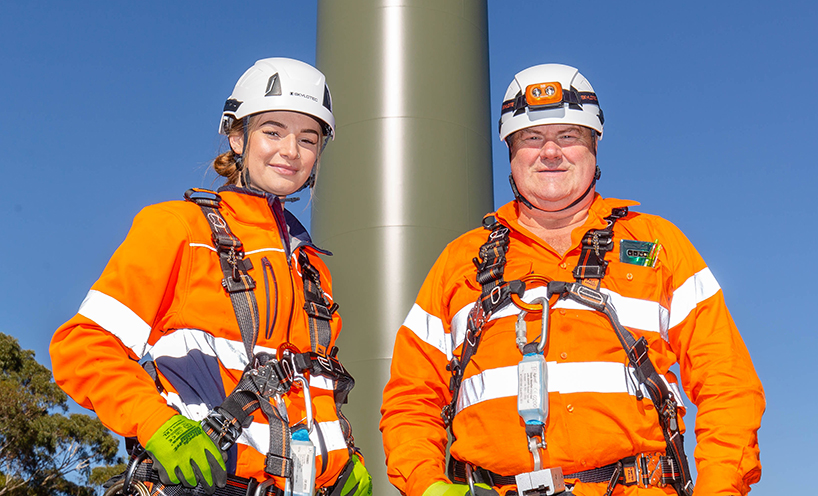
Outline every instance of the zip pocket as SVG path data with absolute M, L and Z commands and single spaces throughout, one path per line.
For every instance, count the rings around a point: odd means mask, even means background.
M 265 337 L 270 340 L 277 318 L 277 301 L 278 297 L 277 282 L 271 262 L 269 261 L 267 257 L 262 257 L 262 271 L 264 276 L 266 299 L 266 321 L 267 325 L 265 329 Z M 268 271 L 272 280 L 273 297 L 271 301 L 270 291 L 271 287 L 268 277 Z M 273 306 L 273 313 L 272 320 L 270 319 L 271 305 Z

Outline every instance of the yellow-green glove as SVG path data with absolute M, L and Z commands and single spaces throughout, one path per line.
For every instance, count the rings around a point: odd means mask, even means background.
M 372 496 L 372 483 L 371 476 L 357 453 L 353 453 L 349 462 L 339 477 L 333 489 L 330 493 L 330 496 Z
M 430 486 L 424 491 L 423 496 L 497 496 L 498 492 L 485 484 L 480 483 L 475 485 L 476 495 L 471 495 L 469 484 L 451 484 L 441 481 L 437 481 Z
M 161 482 L 165 484 L 182 484 L 186 487 L 202 486 L 208 494 L 213 494 L 216 487 L 223 487 L 226 483 L 226 468 L 220 451 L 202 429 L 200 424 L 181 415 L 175 415 L 167 421 L 154 433 L 145 446 L 154 462 L 154 469 L 158 471 Z

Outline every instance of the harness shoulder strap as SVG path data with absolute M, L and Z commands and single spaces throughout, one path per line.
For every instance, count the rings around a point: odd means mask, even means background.
M 585 285 L 594 289 L 599 289 L 601 280 L 605 275 L 608 263 L 605 259 L 606 253 L 613 249 L 613 226 L 617 220 L 627 215 L 628 207 L 613 208 L 611 215 L 605 218 L 608 226 L 599 230 L 589 230 L 583 237 L 581 243 L 581 252 L 578 264 L 573 271 L 575 279 Z
M 311 346 L 311 352 L 307 354 L 301 354 L 302 371 L 309 370 L 314 374 L 320 374 L 335 380 L 334 395 L 336 411 L 344 437 L 350 450 L 354 445 L 350 423 L 341 410 L 355 384 L 354 379 L 341 364 L 336 357 L 338 349 L 335 345 L 328 350 L 331 340 L 331 331 L 330 322 L 339 305 L 334 302 L 330 304 L 321 287 L 320 272 L 311 263 L 305 250 L 301 248 L 298 252 L 298 262 L 302 277 L 305 302 L 304 309 L 308 316 Z
M 607 252 L 613 249 L 613 228 L 616 221 L 629 213 L 627 207 L 612 209 L 611 215 L 606 217 L 607 225 L 604 229 L 589 231 L 583 238 L 579 262 L 573 273 L 577 283 L 551 282 L 548 287 L 548 295 L 557 294 L 570 298 L 605 314 L 614 329 L 617 336 L 626 353 L 640 385 L 646 388 L 656 408 L 667 447 L 667 453 L 676 463 L 673 483 L 674 487 L 680 495 L 692 495 L 693 485 L 690 470 L 677 420 L 678 403 L 670 390 L 657 372 L 648 355 L 649 347 L 644 337 L 636 339 L 630 331 L 621 324 L 613 306 L 609 304 L 607 296 L 599 291 L 602 279 L 605 275 L 608 263 L 604 258 Z M 637 397 L 641 400 L 641 390 L 637 389 Z
M 190 189 L 184 195 L 185 199 L 199 205 L 211 229 L 213 243 L 218 253 L 223 274 L 222 285 L 230 297 L 240 330 L 248 359 L 251 363 L 254 356 L 253 349 L 258 338 L 259 330 L 259 311 L 254 292 L 255 282 L 248 272 L 252 267 L 251 261 L 244 258 L 244 250 L 241 241 L 233 234 L 219 209 L 221 198 L 218 194 L 206 190 Z
M 518 289 L 521 281 L 506 282 L 503 277 L 509 243 L 510 229 L 499 222 L 490 214 L 485 216 L 482 223 L 484 228 L 490 231 L 487 240 L 479 249 L 478 256 L 473 259 L 477 272 L 476 279 L 482 288 L 480 296 L 469 313 L 467 321 L 467 330 L 460 359 L 453 357 L 447 367 L 451 374 L 449 388 L 452 394 L 452 401 L 442 409 L 441 416 L 448 429 L 455 415 L 460 387 L 466 366 L 476 352 L 482 337 L 482 328 L 493 312 L 507 302 L 511 292 Z
M 265 472 L 276 476 L 289 477 L 292 473 L 292 460 L 290 456 L 290 439 L 289 424 L 285 416 L 269 400 L 279 387 L 291 379 L 285 371 L 280 369 L 280 363 L 254 354 L 253 350 L 259 334 L 259 312 L 254 292 L 255 282 L 248 272 L 252 267 L 250 260 L 244 258 L 243 244 L 232 232 L 219 209 L 221 198 L 218 194 L 207 190 L 191 189 L 186 191 L 184 197 L 200 207 L 211 229 L 213 243 L 218 253 L 223 274 L 222 285 L 230 296 L 248 359 L 248 369 L 252 369 L 253 374 L 244 374 L 243 378 L 221 405 L 215 408 L 203 421 L 204 430 L 222 450 L 226 450 L 235 442 L 244 427 L 248 427 L 252 419 L 250 414 L 260 408 L 267 418 L 270 432 L 270 444 L 265 463 Z
M 337 302 L 330 304 L 323 292 L 320 280 L 320 273 L 311 263 L 303 247 L 298 252 L 298 262 L 302 276 L 305 301 L 304 308 L 308 316 L 310 333 L 311 351 L 326 357 L 331 338 L 331 329 L 329 324 L 338 306 Z

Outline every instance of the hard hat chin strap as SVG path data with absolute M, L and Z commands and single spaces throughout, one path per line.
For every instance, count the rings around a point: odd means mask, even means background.
M 569 209 L 580 203 L 593 189 L 597 181 L 601 176 L 601 170 L 597 164 L 596 167 L 594 177 L 585 191 L 582 195 L 569 205 L 561 209 L 553 210 L 546 210 L 535 206 L 520 193 L 516 185 L 513 174 L 509 174 L 509 180 L 515 199 L 527 207 L 531 209 L 537 210 L 548 213 L 558 213 Z
M 245 116 L 243 119 L 243 145 L 241 154 L 237 156 L 235 160 L 237 169 L 241 172 L 241 182 L 243 187 L 252 191 L 263 194 L 267 194 L 265 192 L 254 184 L 251 177 L 249 169 L 244 162 L 243 158 L 245 156 L 249 141 L 249 132 L 250 116 Z

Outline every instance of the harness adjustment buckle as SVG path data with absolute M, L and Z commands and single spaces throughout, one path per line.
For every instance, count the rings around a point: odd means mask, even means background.
M 291 364 L 287 361 L 279 361 L 275 359 L 270 359 L 265 363 L 249 371 L 248 375 L 262 396 L 266 398 L 269 398 L 277 394 L 283 394 L 289 391 L 293 381 L 294 373 Z
M 236 441 L 241 434 L 241 429 L 235 419 L 228 418 L 220 413 L 217 408 L 210 411 L 206 417 L 201 422 L 202 428 L 221 451 L 227 451 Z
M 648 358 L 648 345 L 643 335 L 636 342 L 633 347 L 629 352 L 629 357 L 632 362 L 637 366 L 641 366 Z

